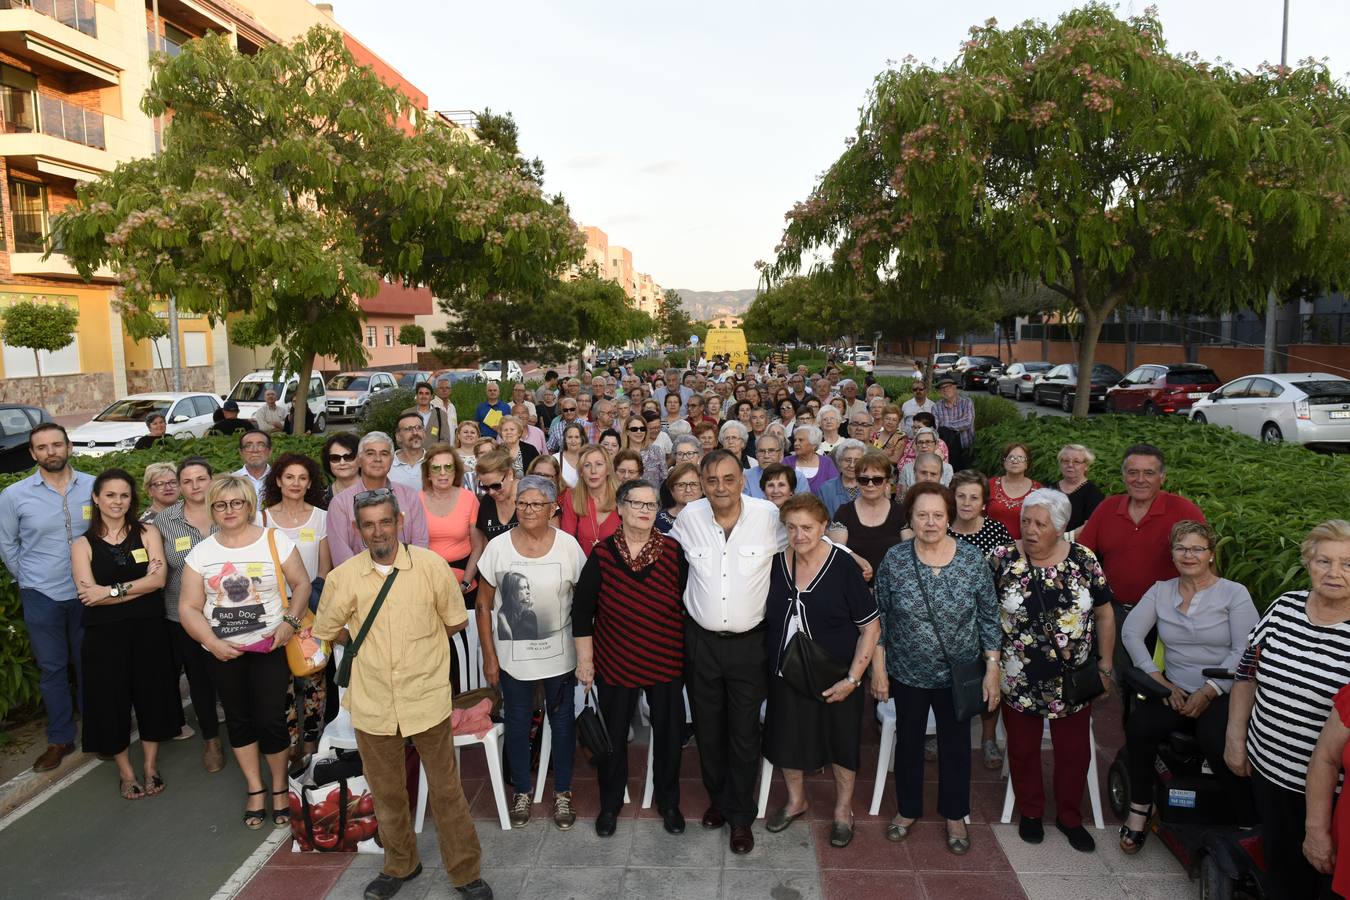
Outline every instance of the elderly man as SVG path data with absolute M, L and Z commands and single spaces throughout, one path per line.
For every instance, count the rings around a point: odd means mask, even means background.
M 911 384 L 912 397 L 904 401 L 901 409 L 903 417 L 903 428 L 907 435 L 913 435 L 913 417 L 920 412 L 928 412 L 936 417 L 936 403 L 927 397 L 927 386 L 922 378 L 915 378 Z
M 497 438 L 498 434 L 495 428 L 503 416 L 510 414 L 510 407 L 501 398 L 501 392 L 499 383 L 495 381 L 488 381 L 485 388 L 486 400 L 479 403 L 475 409 L 474 419 L 479 423 L 480 433 L 483 437 Z
M 147 434 L 137 439 L 134 449 L 139 450 L 150 449 L 166 436 L 167 426 L 165 415 L 160 412 L 152 412 L 146 416 Z
M 705 497 L 686 506 L 669 534 L 684 550 L 689 568 L 684 600 L 688 615 L 685 634 L 686 674 L 704 785 L 711 803 L 701 818 L 703 827 L 713 829 L 730 823 L 730 850 L 737 855 L 752 852 L 755 839 L 750 827 L 757 813 L 755 793 L 760 765 L 760 707 L 767 694 L 768 668 L 762 630 L 771 569 L 776 554 L 785 548 L 786 538 L 773 503 L 743 495 L 744 477 L 740 462 L 725 450 L 714 450 L 702 459 L 700 471 Z
M 535 417 L 536 413 L 535 403 L 528 397 L 526 386 L 522 383 L 517 383 L 512 386 L 512 397 L 510 403 L 513 407 L 517 404 L 524 403 L 527 407 L 529 411 L 529 418 L 523 421 L 530 421 Z
M 449 441 L 454 439 L 455 432 L 457 428 L 457 410 L 451 398 L 453 386 L 451 379 L 447 376 L 443 376 L 436 380 L 435 391 L 435 396 L 431 402 L 432 406 L 444 412 L 446 420 L 445 426 L 446 430 L 442 432 L 441 439 Z
M 390 480 L 419 491 L 423 488 L 422 465 L 425 455 L 424 447 L 425 431 L 422 418 L 416 410 L 411 410 L 402 414 L 396 422 L 396 438 L 398 449 L 393 460 L 389 476 Z
M 607 430 L 615 429 L 614 408 L 613 401 L 604 398 L 596 400 L 592 408 L 592 421 L 586 427 L 589 442 L 595 443 L 599 441 L 601 435 Z
M 867 414 L 867 404 L 858 397 L 858 386 L 852 379 L 842 379 L 838 385 L 838 391 L 845 401 L 845 415 L 851 419 L 857 413 Z
M 257 429 L 269 434 L 282 431 L 284 426 L 288 410 L 278 405 L 279 396 L 276 390 L 270 388 L 265 391 L 264 403 L 253 416 L 253 420 Z
M 1128 614 L 1153 584 L 1178 577 L 1171 550 L 1171 529 L 1179 520 L 1205 521 L 1203 512 L 1192 502 L 1178 495 L 1161 490 L 1167 478 L 1163 451 L 1150 444 L 1136 444 L 1126 450 L 1122 467 L 1126 493 L 1108 497 L 1101 502 L 1078 534 L 1076 541 L 1093 550 L 1100 561 L 1112 593 L 1117 630 L 1114 664 L 1118 679 L 1130 660 L 1120 636 Z
M 975 410 L 971 398 L 959 396 L 956 380 L 953 376 L 944 375 L 937 382 L 941 400 L 936 405 L 935 415 L 940 437 L 947 443 L 955 468 L 966 469 L 973 450 L 975 435 Z
M 911 487 L 919 483 L 934 482 L 949 486 L 953 473 L 953 467 L 934 452 L 924 452 L 918 454 L 914 460 L 906 463 L 900 470 L 898 476 L 898 493 L 901 497 Z
M 475 900 L 489 900 L 494 894 L 481 876 L 481 850 L 459 776 L 451 724 L 450 651 L 447 638 L 465 628 L 468 618 L 460 589 L 439 555 L 421 547 L 400 545 L 402 518 L 398 501 L 391 491 L 363 492 L 353 501 L 357 527 L 365 549 L 330 571 L 312 633 L 327 640 L 356 635 L 347 652 L 352 653 L 351 682 L 341 701 L 349 709 L 364 772 L 374 801 L 384 853 L 383 871 L 365 888 L 364 897 L 379 900 L 391 897 L 423 871 L 411 818 L 405 766 L 405 740 L 411 739 L 422 760 L 444 868 L 457 893 Z
M 848 432 L 847 436 L 870 444 L 875 436 L 875 426 L 874 419 L 865 407 L 861 411 L 848 414 Z
M 767 499 L 759 482 L 763 468 L 774 463 L 782 463 L 785 451 L 784 439 L 774 431 L 767 431 L 756 438 L 755 458 L 757 465 L 748 472 L 743 488 L 745 495 L 762 500 Z M 795 493 L 808 493 L 810 489 L 807 478 L 797 478 Z
M 360 476 L 354 484 L 334 496 L 329 506 L 326 520 L 330 553 L 335 567 L 360 552 L 362 548 L 354 517 L 354 500 L 358 494 L 383 488 L 391 488 L 403 513 L 400 519 L 399 540 L 424 548 L 429 544 L 427 522 L 417 489 L 390 480 L 388 476 L 393 462 L 394 444 L 387 434 L 373 431 L 364 435 L 358 443 L 358 460 Z
M 579 398 L 568 396 L 564 396 L 558 403 L 559 416 L 555 418 L 549 428 L 547 439 L 547 451 L 553 453 L 559 452 L 562 448 L 562 440 L 563 432 L 567 425 L 580 421 L 578 416 L 579 404 Z
M 33 764 L 33 771 L 54 770 L 75 748 L 74 710 L 68 671 L 73 663 L 76 683 L 75 697 L 82 697 L 83 609 L 72 574 L 70 544 L 87 531 L 92 512 L 93 475 L 77 471 L 68 464 L 72 448 L 64 427 L 46 421 L 34 427 L 29 436 L 29 453 L 37 465 L 35 471 L 10 485 L 0 495 L 0 557 L 18 587 L 28 639 L 40 674 L 39 687 L 47 717 L 46 734 L 48 745 Z
M 512 405 L 512 413 L 525 424 L 525 433 L 520 440 L 534 447 L 540 455 L 546 454 L 546 440 L 544 432 L 534 424 L 534 420 L 530 410 L 524 402 Z
M 811 394 L 806 387 L 805 374 L 803 370 L 806 368 L 802 365 L 797 373 L 795 373 L 790 377 L 788 382 L 790 398 L 794 400 L 798 406 L 803 405 Z
M 579 421 L 586 425 L 590 425 L 591 423 L 593 405 L 596 398 L 590 393 L 584 392 L 577 396 L 577 417 Z M 590 429 L 587 428 L 588 434 Z
M 240 455 L 244 465 L 232 474 L 247 478 L 252 484 L 258 497 L 262 497 L 265 480 L 270 471 L 270 462 L 272 451 L 272 443 L 270 435 L 262 431 L 252 429 L 244 432 L 240 437 L 239 446 Z

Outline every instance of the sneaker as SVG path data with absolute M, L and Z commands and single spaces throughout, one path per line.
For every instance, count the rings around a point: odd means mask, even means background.
M 553 819 L 555 826 L 561 830 L 568 830 L 575 824 L 576 816 L 572 808 L 572 793 L 568 791 L 555 793 L 553 808 Z
M 938 758 L 937 738 L 934 736 L 926 738 L 924 746 L 924 757 L 927 762 L 936 762 Z
M 509 816 L 509 820 L 512 828 L 524 828 L 528 823 L 531 816 L 531 796 L 527 793 L 517 793 L 513 795 Z

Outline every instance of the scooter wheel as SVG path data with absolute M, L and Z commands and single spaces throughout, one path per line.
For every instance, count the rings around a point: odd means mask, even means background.
M 1112 764 L 1108 773 L 1108 801 L 1113 813 L 1122 820 L 1128 815 L 1131 791 L 1130 778 L 1123 760 L 1117 759 Z
M 1201 862 L 1199 881 L 1199 892 L 1200 900 L 1233 900 L 1234 894 L 1234 882 L 1228 876 L 1212 855 L 1206 854 Z

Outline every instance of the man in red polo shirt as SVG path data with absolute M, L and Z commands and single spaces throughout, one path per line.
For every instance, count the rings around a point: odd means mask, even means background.
M 1120 638 L 1120 632 L 1130 611 L 1154 583 L 1177 577 L 1171 550 L 1171 528 L 1181 520 L 1205 521 L 1202 511 L 1193 503 L 1179 495 L 1161 490 L 1166 477 L 1163 451 L 1153 445 L 1137 444 L 1127 449 L 1121 469 L 1127 493 L 1108 497 L 1100 503 L 1077 536 L 1077 541 L 1093 550 L 1100 561 L 1112 592 L 1117 631 L 1113 663 L 1117 683 L 1121 681 L 1123 668 L 1131 664 Z

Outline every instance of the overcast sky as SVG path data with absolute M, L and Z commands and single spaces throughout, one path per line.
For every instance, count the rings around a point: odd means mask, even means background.
M 808 193 L 854 131 L 867 88 L 888 62 L 911 54 L 922 60 L 950 60 L 971 25 L 993 16 L 1008 26 L 1030 17 L 1052 18 L 1077 4 L 1055 0 L 836 2 L 705 0 L 673 4 L 538 0 L 496 3 L 407 0 L 371 2 L 333 0 L 338 21 L 429 95 L 432 108 L 512 111 L 520 125 L 523 151 L 545 162 L 547 190 L 563 192 L 578 222 L 598 226 L 633 252 L 635 265 L 665 287 L 730 291 L 756 286 L 755 259 L 768 258 L 781 233 L 784 212 Z M 1171 50 L 1195 50 L 1208 59 L 1222 57 L 1248 69 L 1280 57 L 1281 0 L 1157 0 Z M 1288 58 L 1325 57 L 1339 78 L 1350 69 L 1350 1 L 1292 0 Z M 1122 16 L 1143 10 L 1146 2 L 1121 2 Z

